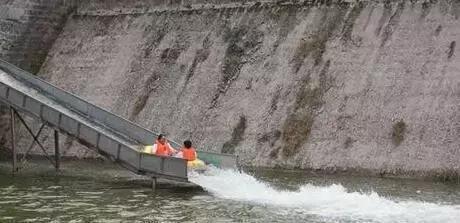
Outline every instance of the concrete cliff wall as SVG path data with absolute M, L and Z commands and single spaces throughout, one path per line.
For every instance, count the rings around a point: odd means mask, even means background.
M 424 173 L 460 173 L 460 63 L 457 44 L 460 39 L 460 4 L 456 1 L 366 1 L 362 2 L 316 1 L 228 1 L 217 3 L 210 1 L 94 1 L 82 2 L 73 16 L 69 18 L 40 71 L 40 76 L 57 85 L 152 130 L 166 133 L 176 140 L 191 138 L 201 148 L 238 154 L 247 165 L 292 167 L 330 170 L 364 170 L 382 174 Z M 80 147 L 69 142 L 69 150 Z
M 46 57 L 49 49 L 59 34 L 70 12 L 75 9 L 75 1 L 71 0 L 0 0 L 0 58 L 8 61 L 24 69 L 37 73 Z

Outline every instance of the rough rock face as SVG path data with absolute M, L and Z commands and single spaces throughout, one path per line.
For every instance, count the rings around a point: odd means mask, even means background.
M 0 0 L 0 58 L 8 61 L 22 68 L 32 72 L 37 73 L 46 57 L 49 49 L 59 34 L 69 14 L 74 9 L 76 5 L 74 0 Z
M 234 1 L 195 1 L 90 1 L 81 3 L 76 13 L 69 18 L 40 71 L 40 76 L 65 89 L 154 131 L 166 133 L 176 140 L 191 138 L 200 148 L 238 154 L 245 165 L 274 166 L 335 170 L 364 170 L 384 174 L 423 173 L 460 173 L 460 62 L 456 45 L 460 38 L 460 4 L 456 1 L 439 1 L 432 3 L 425 1 L 266 1 L 262 2 Z

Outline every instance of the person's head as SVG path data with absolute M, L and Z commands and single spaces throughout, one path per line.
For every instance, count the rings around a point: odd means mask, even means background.
M 161 134 L 159 134 L 157 138 L 158 142 L 162 143 L 163 145 L 166 141 L 166 139 L 165 135 Z
M 184 147 L 187 148 L 191 148 L 192 146 L 192 142 L 190 140 L 186 140 L 185 142 L 184 140 Z

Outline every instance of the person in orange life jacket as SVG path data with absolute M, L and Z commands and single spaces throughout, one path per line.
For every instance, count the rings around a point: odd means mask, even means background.
M 185 142 L 184 140 L 184 145 L 180 152 L 179 151 L 176 157 L 182 158 L 188 161 L 194 161 L 197 157 L 196 150 L 192 147 L 192 143 L 190 140 L 186 140 Z
M 159 156 L 170 156 L 178 152 L 168 143 L 166 137 L 162 134 L 160 134 L 157 138 L 156 142 L 155 143 L 152 148 L 152 153 Z

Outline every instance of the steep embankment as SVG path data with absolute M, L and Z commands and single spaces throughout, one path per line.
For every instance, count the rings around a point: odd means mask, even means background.
M 42 77 L 63 88 L 153 130 L 167 133 L 174 139 L 190 138 L 201 147 L 240 155 L 243 163 L 251 165 L 293 167 L 333 170 L 367 170 L 377 173 L 460 173 L 460 66 L 456 44 L 460 38 L 460 4 L 455 1 L 438 1 L 434 3 L 419 1 L 368 1 L 364 2 L 308 1 L 278 1 L 250 2 L 229 0 L 218 4 L 205 1 L 185 1 L 181 4 L 144 1 L 91 1 L 81 3 L 76 14 L 69 18 L 64 30 L 54 44 L 40 73 Z M 68 148 L 78 148 L 68 139 Z

